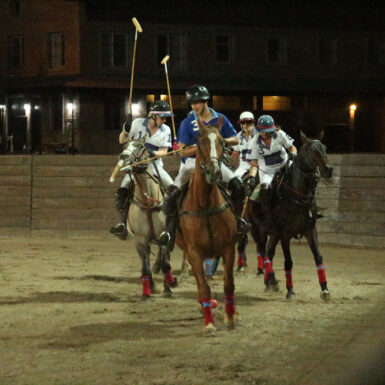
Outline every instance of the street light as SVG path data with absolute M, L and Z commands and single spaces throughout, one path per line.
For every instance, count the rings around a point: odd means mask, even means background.
M 75 106 L 73 102 L 67 102 L 66 106 L 67 108 L 67 113 L 71 118 L 71 149 L 73 155 L 76 152 L 74 151 L 75 145 L 74 124 L 74 114 Z

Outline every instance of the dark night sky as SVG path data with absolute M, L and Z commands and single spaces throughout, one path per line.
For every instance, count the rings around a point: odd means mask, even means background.
M 277 0 L 225 1 L 212 0 L 200 1 L 163 1 L 97 0 L 84 0 L 87 5 L 87 9 L 90 19 L 129 20 L 134 16 L 141 20 L 146 21 L 193 24 L 218 24 L 247 25 L 252 24 L 257 26 L 310 27 L 340 29 L 374 30 L 381 29 L 385 30 L 385 0 L 352 0 L 348 1 L 342 0 Z

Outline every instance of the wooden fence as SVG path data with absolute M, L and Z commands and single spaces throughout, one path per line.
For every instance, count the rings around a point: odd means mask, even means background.
M 109 183 L 109 178 L 118 156 L 102 155 L 23 155 L 15 156 L 5 155 L 0 157 L 0 236 L 109 237 L 108 229 L 120 219 L 114 208 L 114 194 L 120 183 L 121 177 L 113 184 Z M 334 176 L 330 181 L 320 180 L 317 196 L 319 206 L 326 208 L 325 213 L 326 217 L 318 222 L 319 237 L 321 242 L 363 246 L 385 247 L 385 155 L 353 154 L 355 155 L 330 155 L 330 161 L 334 168 Z M 172 175 L 176 174 L 178 167 L 178 157 L 167 157 L 166 166 Z

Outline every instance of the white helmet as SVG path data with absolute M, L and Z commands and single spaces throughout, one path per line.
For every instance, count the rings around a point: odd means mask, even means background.
M 238 123 L 249 122 L 255 122 L 254 116 L 253 113 L 248 111 L 245 111 L 240 114 Z

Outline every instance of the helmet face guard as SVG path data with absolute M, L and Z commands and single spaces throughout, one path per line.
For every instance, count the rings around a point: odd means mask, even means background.
M 276 129 L 276 127 L 273 118 L 269 115 L 263 115 L 259 117 L 257 123 L 257 128 L 258 132 L 263 133 L 274 133 Z

